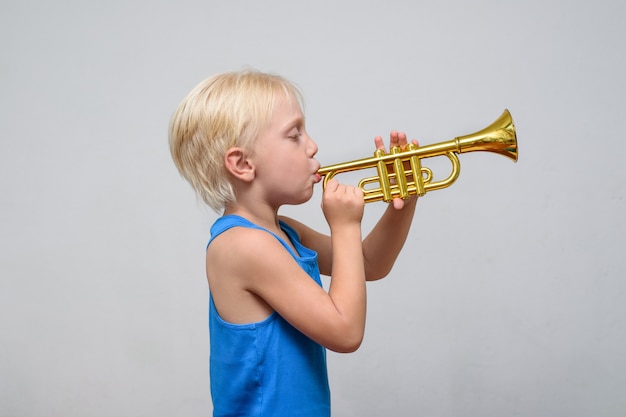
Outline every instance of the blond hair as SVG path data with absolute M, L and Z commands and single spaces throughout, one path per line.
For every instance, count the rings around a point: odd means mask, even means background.
M 224 164 L 225 153 L 232 147 L 240 147 L 252 153 L 255 140 L 261 131 L 269 122 L 277 102 L 284 99 L 295 99 L 303 106 L 302 94 L 295 85 L 281 76 L 254 71 L 246 70 L 215 75 L 199 83 L 181 102 L 172 117 L 169 130 L 169 144 L 173 160 L 180 173 L 191 185 L 201 199 L 214 210 L 219 213 L 229 204 L 233 203 L 236 197 Z

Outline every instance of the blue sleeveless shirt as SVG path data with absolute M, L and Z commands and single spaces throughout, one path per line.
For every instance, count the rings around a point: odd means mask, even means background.
M 227 322 L 221 318 L 210 295 L 209 301 L 210 369 L 211 391 L 215 417 L 229 416 L 290 417 L 305 416 L 309 417 L 330 416 L 330 393 L 327 374 L 326 349 L 301 333 L 275 312 L 262 321 L 248 324 L 235 324 Z M 211 237 L 207 246 L 221 233 L 233 227 L 243 227 L 265 230 L 277 239 L 311 278 L 321 286 L 321 282 L 316 252 L 303 246 L 295 230 L 284 222 L 280 222 L 281 229 L 287 234 L 297 253 L 277 235 L 237 215 L 227 215 L 218 219 L 211 228 Z

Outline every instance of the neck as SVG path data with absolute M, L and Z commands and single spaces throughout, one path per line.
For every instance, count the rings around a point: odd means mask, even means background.
M 238 215 L 268 230 L 276 232 L 280 231 L 280 228 L 278 218 L 278 210 L 263 204 L 246 205 L 238 203 L 228 207 L 224 211 L 224 215 Z

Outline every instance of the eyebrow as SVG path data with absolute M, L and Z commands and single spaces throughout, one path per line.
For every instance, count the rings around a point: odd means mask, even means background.
M 285 132 L 290 130 L 294 128 L 295 127 L 300 127 L 304 126 L 305 118 L 303 117 L 296 117 L 284 125 L 283 130 Z

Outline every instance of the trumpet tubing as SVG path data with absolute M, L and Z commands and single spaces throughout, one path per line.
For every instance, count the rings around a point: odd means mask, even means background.
M 323 182 L 324 187 L 331 178 L 340 173 L 365 169 L 376 168 L 377 176 L 368 177 L 361 180 L 358 185 L 363 190 L 365 202 L 383 201 L 388 202 L 395 198 L 401 198 L 405 199 L 412 195 L 422 196 L 429 191 L 446 188 L 456 181 L 460 172 L 460 165 L 458 154 L 479 151 L 496 153 L 504 156 L 516 162 L 518 158 L 517 138 L 514 124 L 509 111 L 505 109 L 501 116 L 486 128 L 474 133 L 443 142 L 419 147 L 411 143 L 403 150 L 398 147 L 392 147 L 387 155 L 383 150 L 376 150 L 373 157 L 322 167 L 317 173 L 324 177 Z M 433 181 L 433 173 L 431 169 L 422 166 L 422 159 L 444 155 L 448 158 L 453 166 L 451 172 L 445 180 Z M 378 187 L 368 188 L 371 184 L 378 183 Z

